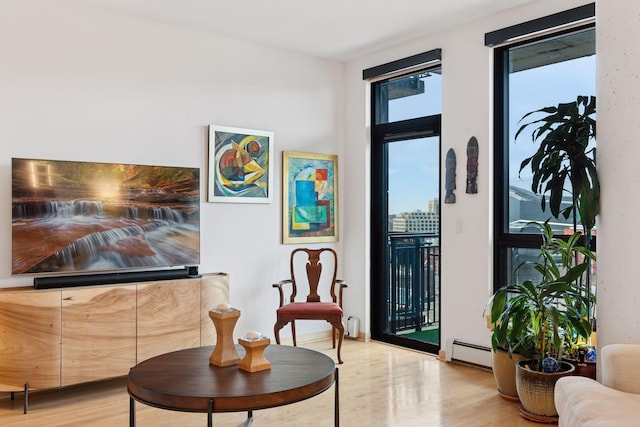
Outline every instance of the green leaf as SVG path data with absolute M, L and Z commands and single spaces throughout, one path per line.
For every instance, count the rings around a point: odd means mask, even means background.
M 595 225 L 595 219 L 598 214 L 599 183 L 595 166 L 595 149 L 589 149 L 589 141 L 596 136 L 596 96 L 578 96 L 574 102 L 560 103 L 556 106 L 545 107 L 526 114 L 520 120 L 521 125 L 516 133 L 516 140 L 526 129 L 531 129 L 531 140 L 539 144 L 535 153 L 521 162 L 520 172 L 529 167 L 532 173 L 531 191 L 541 195 L 541 207 L 545 212 L 548 205 L 553 216 L 558 217 L 562 214 L 566 219 L 575 211 L 579 217 L 585 230 L 591 230 Z M 562 200 L 567 190 L 573 201 L 571 207 L 562 207 Z M 550 198 L 545 201 L 545 194 Z

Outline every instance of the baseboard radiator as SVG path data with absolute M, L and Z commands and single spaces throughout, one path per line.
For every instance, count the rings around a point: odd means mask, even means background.
M 460 362 L 474 365 L 485 368 L 491 369 L 492 365 L 491 348 L 489 347 L 464 342 L 456 339 L 452 339 L 447 343 L 446 360 L 456 362 Z

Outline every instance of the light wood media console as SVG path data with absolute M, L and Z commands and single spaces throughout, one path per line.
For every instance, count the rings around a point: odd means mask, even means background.
M 224 273 L 212 273 L 201 277 L 114 285 L 103 285 L 43 290 L 28 288 L 0 288 L 0 391 L 9 392 L 24 391 L 26 414 L 29 390 L 56 388 L 86 382 L 127 375 L 131 367 L 153 356 L 177 350 L 215 344 L 215 329 L 208 315 L 209 310 L 221 303 L 229 303 L 229 286 L 228 275 Z

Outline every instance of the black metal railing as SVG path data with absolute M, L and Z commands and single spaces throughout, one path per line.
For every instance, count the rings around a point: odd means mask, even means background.
M 439 322 L 438 306 L 440 265 L 439 235 L 432 233 L 390 233 L 388 243 L 390 264 L 389 279 L 389 286 L 387 292 L 387 309 L 390 333 L 410 329 L 420 331 L 424 327 L 435 325 Z

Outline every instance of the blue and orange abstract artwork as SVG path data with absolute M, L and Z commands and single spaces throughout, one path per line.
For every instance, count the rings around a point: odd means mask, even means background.
M 328 242 L 337 241 L 337 156 L 333 155 L 293 152 L 284 151 L 283 156 L 283 168 L 284 172 L 283 187 L 283 243 L 312 242 Z
M 272 169 L 270 165 L 273 149 L 273 133 L 270 132 L 210 125 L 209 152 L 209 201 L 252 203 L 269 203 L 272 198 L 270 186 L 272 182 Z

